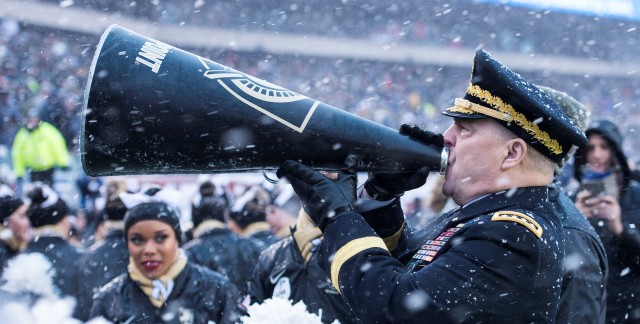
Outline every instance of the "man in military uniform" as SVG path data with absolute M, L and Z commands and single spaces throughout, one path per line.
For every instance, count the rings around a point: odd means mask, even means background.
M 404 174 L 373 174 L 361 189 L 356 191 L 355 157 L 349 155 L 335 182 L 297 161 L 285 161 L 277 174 L 289 179 L 308 213 L 325 235 L 318 256 L 319 264 L 329 275 L 334 285 L 364 323 L 393 322 L 452 322 L 475 323 L 554 322 L 560 295 L 564 249 L 563 232 L 557 212 L 549 202 L 548 186 L 554 179 L 554 165 L 559 164 L 573 147 L 586 144 L 585 136 L 551 98 L 494 59 L 484 50 L 476 52 L 471 80 L 464 97 L 455 100 L 455 105 L 442 113 L 455 119 L 453 125 L 440 137 L 416 128 L 404 129 L 410 136 L 437 144 L 438 140 L 450 150 L 443 192 L 461 206 L 435 219 L 429 226 L 415 233 L 407 228 L 398 197 L 407 191 L 425 184 L 427 168 Z

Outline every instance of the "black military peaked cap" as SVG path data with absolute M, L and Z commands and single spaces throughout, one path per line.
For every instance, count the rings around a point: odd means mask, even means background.
M 451 117 L 471 119 L 493 117 L 519 137 L 525 140 L 533 147 L 556 163 L 560 163 L 569 152 L 573 145 L 581 147 L 586 145 L 587 139 L 584 134 L 562 109 L 558 107 L 554 100 L 535 86 L 496 60 L 487 52 L 481 49 L 476 52 L 470 83 L 463 98 L 457 98 L 453 107 L 446 109 L 443 114 Z

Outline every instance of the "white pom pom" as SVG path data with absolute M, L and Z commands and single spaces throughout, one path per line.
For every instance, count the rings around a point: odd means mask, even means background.
M 281 324 L 298 324 L 302 323 L 317 324 L 322 324 L 320 316 L 308 312 L 303 301 L 300 301 L 293 306 L 291 300 L 280 298 L 266 299 L 262 304 L 253 304 L 248 309 L 249 316 L 243 316 L 241 319 L 243 323 L 248 324 L 278 323 Z M 332 323 L 339 323 L 337 320 Z

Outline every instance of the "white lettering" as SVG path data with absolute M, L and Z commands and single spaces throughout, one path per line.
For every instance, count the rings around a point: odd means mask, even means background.
M 171 46 L 161 42 L 146 42 L 142 47 L 136 58 L 136 62 L 141 63 L 151 68 L 154 73 L 158 73 L 163 60 L 166 56 L 166 53 L 170 50 Z

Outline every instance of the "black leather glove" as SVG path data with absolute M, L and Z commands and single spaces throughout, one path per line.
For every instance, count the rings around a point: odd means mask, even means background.
M 425 166 L 413 172 L 395 173 L 388 173 L 376 172 L 370 173 L 367 181 L 365 182 L 364 187 L 368 194 L 374 199 L 382 201 L 389 200 L 403 195 L 405 191 L 412 190 L 420 187 L 425 184 L 430 170 Z M 415 125 L 411 126 L 406 124 L 402 124 L 399 130 L 400 133 L 416 139 L 430 145 L 442 147 L 444 142 L 442 134 L 436 134 L 432 132 L 424 130 Z
M 435 146 L 440 147 L 444 146 L 443 134 L 438 134 L 422 129 L 416 125 L 412 125 L 402 124 L 399 129 L 399 133 L 421 141 L 426 144 Z
M 277 172 L 277 176 L 281 178 L 286 176 L 302 203 L 303 208 L 322 232 L 333 218 L 339 217 L 340 215 L 354 210 L 353 205 L 356 200 L 356 194 L 357 176 L 354 170 L 358 160 L 355 155 L 349 155 L 345 161 L 344 167 L 338 172 L 338 176 L 335 181 L 328 178 L 319 172 L 303 164 L 296 161 L 290 160 L 285 161 Z

